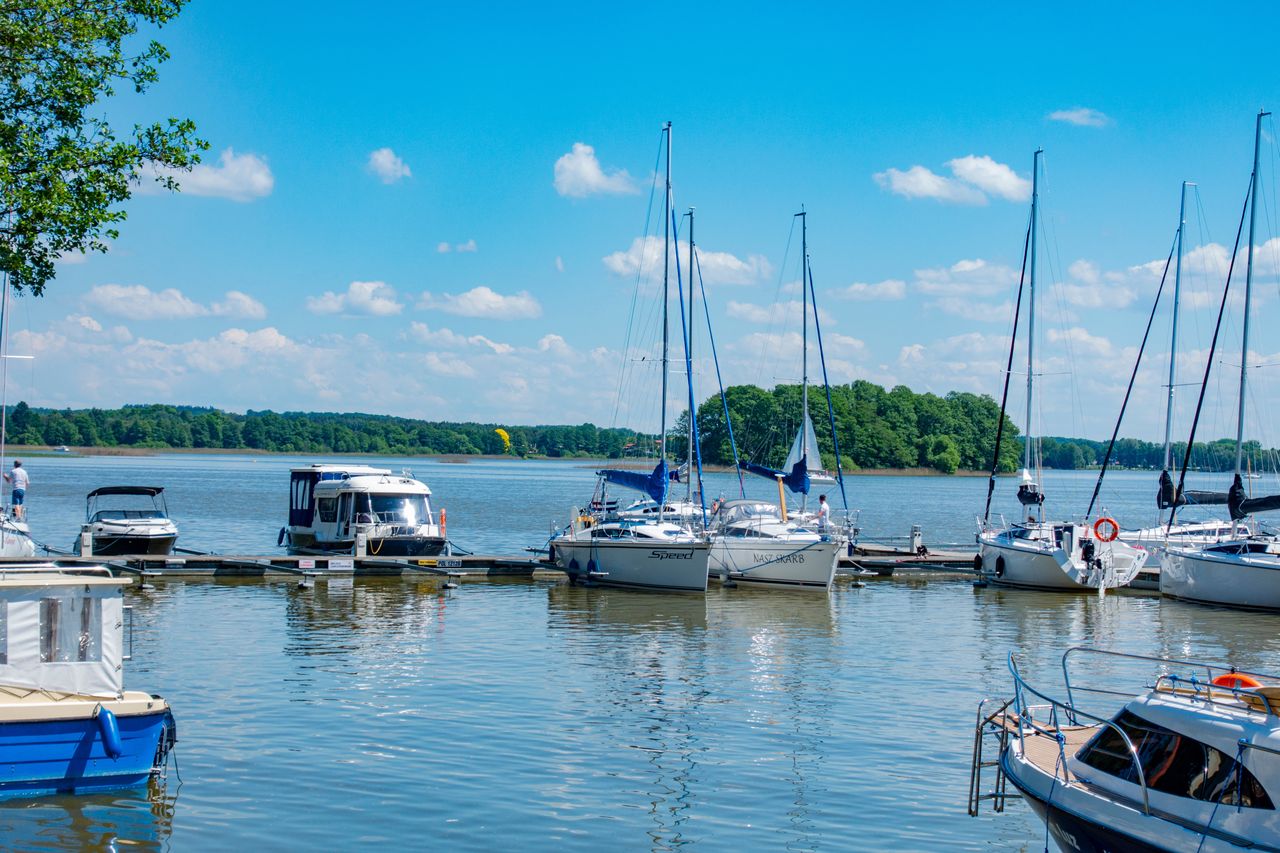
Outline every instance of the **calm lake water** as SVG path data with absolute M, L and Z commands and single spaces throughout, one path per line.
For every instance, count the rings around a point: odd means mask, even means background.
M 1071 596 L 974 588 L 965 578 L 914 576 L 854 586 L 843 582 L 829 595 L 715 589 L 702 597 L 577 588 L 554 582 L 468 583 L 448 593 L 426 579 L 333 579 L 305 591 L 286 581 L 166 581 L 128 595 L 135 608 L 135 658 L 127 665 L 126 685 L 163 694 L 173 704 L 181 738 L 166 783 L 129 793 L 0 802 L 0 840 L 11 849 L 336 849 L 387 843 L 409 848 L 560 850 L 1043 850 L 1045 830 L 1023 803 L 971 820 L 965 810 L 975 707 L 980 697 L 1009 694 L 1006 654 L 1016 651 L 1026 672 L 1056 686 L 1062 651 L 1079 644 L 1146 654 L 1227 660 L 1246 668 L 1273 669 L 1280 640 L 1273 616 L 1230 612 L 1129 594 Z M 311 458 L 178 455 L 31 459 L 30 519 L 36 538 L 66 548 L 76 536 L 87 490 L 115 483 L 164 485 L 185 546 L 222 552 L 271 553 L 286 512 L 288 468 Z M 415 471 L 448 511 L 450 538 L 470 550 L 513 554 L 545 542 L 549 525 L 590 496 L 593 469 L 582 462 L 372 460 Z M 867 534 L 901 535 L 920 522 L 929 542 L 969 541 L 987 486 L 981 478 L 858 477 L 849 484 Z M 1108 478 L 1107 507 L 1128 526 L 1153 521 L 1154 475 L 1124 472 Z M 1060 474 L 1045 483 L 1051 505 L 1063 515 L 1083 512 L 1093 475 Z M 1014 516 L 1014 480 L 1000 481 L 997 509 Z M 736 477 L 717 474 L 708 492 L 737 490 Z M 757 480 L 751 493 L 767 497 L 772 486 Z

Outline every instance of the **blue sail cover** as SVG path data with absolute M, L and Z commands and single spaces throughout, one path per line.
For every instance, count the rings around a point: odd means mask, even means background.
M 645 493 L 661 506 L 665 504 L 670 473 L 666 460 L 662 459 L 649 474 L 639 471 L 611 469 L 597 471 L 598 476 L 604 477 L 606 481 Z
M 743 460 L 739 462 L 739 467 L 747 472 L 771 479 L 781 478 L 783 483 L 791 492 L 808 495 L 812 486 L 805 459 L 801 458 L 794 465 L 789 473 Z

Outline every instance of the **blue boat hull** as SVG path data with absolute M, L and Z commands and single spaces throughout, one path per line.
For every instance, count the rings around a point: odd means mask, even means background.
M 168 708 L 154 713 L 117 717 L 120 755 L 112 758 L 100 721 L 95 718 L 0 723 L 0 797 L 111 790 L 143 784 L 163 762 L 176 737 L 176 726 Z

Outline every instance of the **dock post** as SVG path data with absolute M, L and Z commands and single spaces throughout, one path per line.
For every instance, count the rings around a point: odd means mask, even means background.
M 922 527 L 918 524 L 912 525 L 910 537 L 910 547 L 912 552 L 918 555 L 926 553 L 925 547 L 923 541 Z
M 85 557 L 92 557 L 92 534 L 90 525 L 82 525 L 79 544 L 80 556 Z
M 367 534 L 364 532 L 357 532 L 355 542 L 355 552 L 354 556 L 357 558 L 364 558 L 367 553 Z

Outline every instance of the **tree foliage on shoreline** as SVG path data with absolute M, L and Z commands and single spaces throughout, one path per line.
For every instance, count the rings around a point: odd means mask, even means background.
M 127 217 L 119 205 L 131 196 L 135 183 L 146 170 L 170 190 L 178 187 L 171 175 L 155 168 L 185 169 L 196 163 L 207 144 L 197 138 L 191 120 L 174 118 L 135 127 L 121 138 L 104 116 L 91 113 L 91 108 L 124 86 L 140 94 L 158 79 L 158 67 L 169 55 L 159 42 L 136 43 L 140 25 L 160 27 L 178 15 L 187 0 L 0 0 L 0 266 L 15 289 L 39 295 L 55 273 L 54 265 L 61 254 L 107 250 L 106 240 L 118 237 L 115 225 Z

